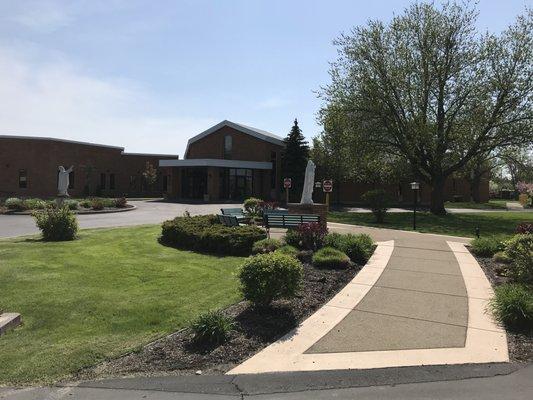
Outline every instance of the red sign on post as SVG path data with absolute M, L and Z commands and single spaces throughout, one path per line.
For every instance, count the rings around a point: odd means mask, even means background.
M 290 189 L 292 184 L 292 182 L 291 178 L 284 178 L 283 184 L 284 182 L 284 188 L 286 189 Z
M 324 193 L 328 193 L 332 192 L 333 187 L 333 183 L 332 180 L 324 180 L 322 185 Z

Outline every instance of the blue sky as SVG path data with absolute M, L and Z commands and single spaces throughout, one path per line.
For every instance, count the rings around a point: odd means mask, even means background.
M 319 1 L 237 0 L 143 1 L 129 0 L 47 1 L 0 0 L 0 134 L 48 136 L 125 146 L 127 151 L 183 154 L 187 139 L 225 118 L 286 136 L 294 118 L 298 118 L 305 135 L 309 138 L 321 133 L 314 116 L 321 105 L 314 92 L 328 82 L 328 63 L 337 57 L 331 41 L 342 32 L 371 19 L 387 20 L 404 9 L 410 2 L 397 0 L 366 1 L 330 0 Z M 478 26 L 497 33 L 511 23 L 531 0 L 480 0 Z

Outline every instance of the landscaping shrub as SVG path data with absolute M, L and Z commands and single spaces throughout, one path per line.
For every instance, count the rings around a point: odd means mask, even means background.
M 257 217 L 262 216 L 262 205 L 263 201 L 262 200 L 257 198 L 252 197 L 247 199 L 243 202 L 244 211 L 248 216 L 253 217 Z
M 277 239 L 268 238 L 257 241 L 253 244 L 252 251 L 253 254 L 267 253 L 272 252 L 276 250 L 282 246 L 282 245 L 281 241 Z
M 79 202 L 73 199 L 68 199 L 64 201 L 64 205 L 70 209 L 71 210 L 77 210 L 79 205 Z
M 334 248 L 346 254 L 350 259 L 353 262 L 361 265 L 366 263 L 372 254 L 374 249 L 374 243 L 370 236 L 365 234 L 349 234 L 343 235 L 335 232 L 327 235 L 324 240 L 324 246 Z
M 374 189 L 376 190 L 371 190 L 363 194 L 361 198 L 371 210 L 374 215 L 376 219 L 376 222 L 380 223 L 384 222 L 384 219 L 387 211 L 390 206 L 390 201 L 389 196 L 385 190 L 381 189 Z
M 493 261 L 505 264 L 509 264 L 511 261 L 509 257 L 505 254 L 505 251 L 501 251 L 496 253 L 492 256 Z
M 348 268 L 350 264 L 350 258 L 343 252 L 332 247 L 324 247 L 314 253 L 312 260 L 314 266 L 318 268 L 341 269 Z
M 497 321 L 514 330 L 529 331 L 533 331 L 533 291 L 525 285 L 515 284 L 504 284 L 495 288 L 495 295 L 490 303 L 490 307 Z
M 284 245 L 276 250 L 275 252 L 278 253 L 287 255 L 291 256 L 295 258 L 298 258 L 299 252 L 299 250 L 295 247 L 288 245 Z
M 327 228 L 316 222 L 304 223 L 293 229 L 288 230 L 285 236 L 285 243 L 298 248 L 306 250 L 316 250 L 323 246 L 324 239 L 328 232 Z
M 181 249 L 210 253 L 230 255 L 247 255 L 251 254 L 254 243 L 266 237 L 265 231 L 255 226 L 247 226 L 227 227 L 219 223 L 216 216 L 210 215 L 208 216 L 178 217 L 173 220 L 165 221 L 162 225 L 162 232 L 161 241 L 165 243 Z
M 234 324 L 232 320 L 219 311 L 212 311 L 201 314 L 191 325 L 191 329 L 194 334 L 194 341 L 200 344 L 207 345 L 220 345 L 227 341 L 229 334 L 233 330 Z
M 21 199 L 17 198 L 7 198 L 5 202 L 5 207 L 10 210 L 18 211 L 22 211 L 26 210 L 24 202 Z
M 262 254 L 250 257 L 245 262 L 241 268 L 239 273 L 239 277 L 241 285 L 241 290 L 245 298 L 257 306 L 268 306 L 273 300 L 284 298 L 291 298 L 295 296 L 301 285 L 303 276 L 303 269 L 302 264 L 298 260 L 291 256 L 274 252 L 275 253 Z
M 505 255 L 509 258 L 510 262 L 508 269 L 508 275 L 513 281 L 523 283 L 533 283 L 533 235 L 529 234 L 524 234 L 520 235 L 516 235 L 511 239 L 505 243 Z
M 119 197 L 121 198 L 116 198 L 114 202 L 114 206 L 117 208 L 125 208 L 127 205 L 127 199 L 124 197 Z
M 46 201 L 36 198 L 30 198 L 23 201 L 23 205 L 24 209 L 29 210 L 41 210 L 45 209 L 47 205 Z
M 104 209 L 105 207 L 105 205 L 102 199 L 98 198 L 95 198 L 91 199 L 91 208 L 94 210 L 99 211 Z
M 522 223 L 521 223 L 517 226 L 516 231 L 517 234 L 533 234 L 533 223 L 529 223 L 526 222 Z
M 505 245 L 500 237 L 491 236 L 487 237 L 475 238 L 471 243 L 471 250 L 475 255 L 483 257 L 492 257 L 495 253 L 505 250 Z
M 92 201 L 89 199 L 86 199 L 79 201 L 79 205 L 84 208 L 91 208 L 92 206 Z
M 47 208 L 42 211 L 37 211 L 33 214 L 38 227 L 42 232 L 44 241 L 61 241 L 74 240 L 76 237 L 78 229 L 78 224 L 75 215 L 66 207 L 59 208 Z

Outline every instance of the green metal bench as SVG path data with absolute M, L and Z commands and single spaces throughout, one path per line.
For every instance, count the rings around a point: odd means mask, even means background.
M 302 224 L 307 223 L 320 223 L 320 216 L 312 214 L 292 214 L 282 213 L 284 214 L 276 213 L 267 213 L 264 217 L 264 225 L 267 231 L 268 236 L 269 234 L 270 228 L 276 227 L 277 228 L 288 228 L 286 229 L 294 228 Z
M 236 216 L 232 215 L 219 215 L 221 214 L 217 215 L 219 222 L 224 225 L 230 227 L 239 226 L 239 222 Z
M 240 208 L 221 208 L 221 211 L 222 215 L 231 216 L 232 216 L 236 217 L 239 222 L 244 222 L 249 219 L 244 213 L 242 209 Z

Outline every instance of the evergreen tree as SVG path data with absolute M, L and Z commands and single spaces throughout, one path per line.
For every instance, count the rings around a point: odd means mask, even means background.
M 283 169 L 282 167 L 283 178 L 287 177 L 292 179 L 292 187 L 290 193 L 290 201 L 299 201 L 302 192 L 306 166 L 309 156 L 309 148 L 308 143 L 305 139 L 299 126 L 296 118 L 289 134 L 284 140 L 285 146 L 286 146 L 283 159 Z

